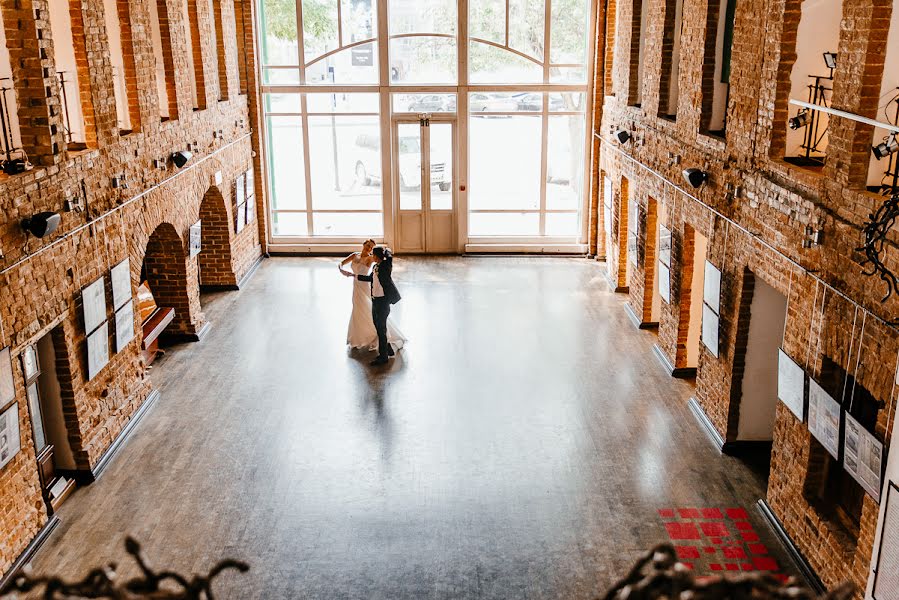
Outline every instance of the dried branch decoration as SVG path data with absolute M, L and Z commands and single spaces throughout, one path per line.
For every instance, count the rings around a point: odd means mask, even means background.
M 783 600 L 851 600 L 855 586 L 849 582 L 818 598 L 811 590 L 799 585 L 793 578 L 783 582 L 772 575 L 757 572 L 728 577 L 719 576 L 696 577 L 692 571 L 678 561 L 674 547 L 669 544 L 661 544 L 650 551 L 639 560 L 626 577 L 610 589 L 603 600 L 764 600 L 772 599 Z
M 90 599 L 128 600 L 144 599 L 165 600 L 214 600 L 211 584 L 214 579 L 225 570 L 234 569 L 240 572 L 248 572 L 248 564 L 233 560 L 223 560 L 216 564 L 206 576 L 195 576 L 189 580 L 180 574 L 169 571 L 156 572 L 147 565 L 141 553 L 140 545 L 129 536 L 125 541 L 126 552 L 131 555 L 142 572 L 141 576 L 122 582 L 116 581 L 115 565 L 93 569 L 85 578 L 77 582 L 66 582 L 57 577 L 35 577 L 25 574 L 15 578 L 6 589 L 0 591 L 0 597 L 14 599 L 18 597 L 17 592 L 40 594 L 45 600 L 67 600 Z
M 899 282 L 896 275 L 887 269 L 881 258 L 886 237 L 899 217 L 899 194 L 893 194 L 873 213 L 869 215 L 869 220 L 863 228 L 864 244 L 855 250 L 865 253 L 865 259 L 862 264 L 870 264 L 870 270 L 863 271 L 864 275 L 871 276 L 876 274 L 886 284 L 887 292 L 881 301 L 885 302 L 891 295 L 899 290 Z

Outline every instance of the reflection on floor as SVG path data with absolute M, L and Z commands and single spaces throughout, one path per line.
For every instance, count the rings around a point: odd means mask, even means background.
M 225 555 L 250 562 L 250 574 L 224 576 L 219 583 L 224 598 L 592 598 L 621 576 L 643 550 L 671 537 L 671 524 L 698 514 L 666 512 L 682 507 L 699 510 L 699 521 L 717 522 L 701 509 L 746 509 L 746 518 L 725 521 L 735 535 L 748 526 L 768 552 L 730 562 L 788 568 L 783 552 L 751 505 L 764 494 L 764 478 L 739 461 L 715 451 L 686 405 L 693 388 L 664 374 L 651 353 L 654 335 L 634 329 L 601 275 L 602 264 L 583 259 L 521 258 L 399 259 L 394 273 L 404 298 L 392 314 L 411 342 L 385 370 L 369 368 L 370 355 L 348 354 L 344 346 L 352 284 L 337 273 L 335 258 L 282 258 L 267 260 L 245 290 L 205 298 L 204 310 L 215 326 L 202 342 L 173 349 L 155 365 L 151 376 L 163 395 L 98 482 L 74 495 L 61 511 L 62 525 L 37 557 L 36 570 L 78 575 L 99 563 L 119 559 L 125 534 L 141 539 L 152 563 L 200 573 Z M 693 560 L 699 570 L 729 561 Z M 676 543 L 706 551 L 696 540 Z

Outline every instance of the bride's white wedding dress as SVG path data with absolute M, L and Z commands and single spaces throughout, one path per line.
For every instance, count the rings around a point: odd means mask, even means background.
M 348 329 L 347 343 L 350 347 L 368 350 L 378 350 L 378 342 L 377 333 L 372 318 L 371 283 L 354 278 L 352 302 L 352 311 Z M 387 324 L 388 342 L 397 351 L 402 348 L 406 340 L 402 333 L 388 320 Z M 350 263 L 350 270 L 357 275 L 368 275 L 372 268 L 366 265 L 357 254 Z

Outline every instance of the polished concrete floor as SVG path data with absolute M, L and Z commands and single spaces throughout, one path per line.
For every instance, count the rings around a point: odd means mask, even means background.
M 674 508 L 745 507 L 751 524 L 787 572 L 786 558 L 752 505 L 764 494 L 764 475 L 714 449 L 687 407 L 692 385 L 666 376 L 651 353 L 654 333 L 635 330 L 622 309 L 623 296 L 611 294 L 596 261 L 562 258 L 465 258 L 397 259 L 396 278 L 404 298 L 392 315 L 410 342 L 399 358 L 380 371 L 367 366 L 372 356 L 349 354 L 344 345 L 352 285 L 329 258 L 278 258 L 265 261 L 245 290 L 204 297 L 204 308 L 214 328 L 202 342 L 173 348 L 151 371 L 162 396 L 100 479 L 77 493 L 61 510 L 62 524 L 35 559 L 36 571 L 78 575 L 97 564 L 120 559 L 126 533 L 142 541 L 151 563 L 199 573 L 224 556 L 250 562 L 251 573 L 224 577 L 217 589 L 227 598 L 592 598 L 625 572 L 639 553 L 671 534 L 659 512 Z

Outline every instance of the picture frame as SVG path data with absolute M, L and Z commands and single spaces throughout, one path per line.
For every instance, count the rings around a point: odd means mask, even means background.
M 134 313 L 133 303 L 129 302 L 123 306 L 116 312 L 115 319 L 116 347 L 116 354 L 125 349 L 130 342 L 135 338 Z
M 17 455 L 21 448 L 18 403 L 14 403 L 0 414 L 0 469 L 3 469 Z
M 244 175 L 244 184 L 245 188 L 244 197 L 245 201 L 249 201 L 251 199 L 255 197 L 255 176 L 254 169 L 251 165 L 246 171 Z
M 778 349 L 778 399 L 785 404 L 800 421 L 805 421 L 805 398 L 806 376 L 804 370 L 781 349 Z
M 84 318 L 85 332 L 89 334 L 100 326 L 106 319 L 105 284 L 105 278 L 102 277 L 85 287 L 82 291 L 83 313 Z
M 847 413 L 845 417 L 845 425 L 843 437 L 843 467 L 875 501 L 879 503 L 881 491 L 884 464 L 883 445 L 874 435 L 869 432 L 851 415 Z
M 704 274 L 703 300 L 716 314 L 720 314 L 720 299 L 721 271 L 710 262 L 706 260 Z
M 237 205 L 235 213 L 235 232 L 238 233 L 242 231 L 246 224 L 246 203 L 244 203 Z
M 235 181 L 235 206 L 240 206 L 246 200 L 245 173 L 240 173 L 237 177 Z
M 199 220 L 189 227 L 189 258 L 194 258 L 202 251 L 202 220 Z
M 835 459 L 840 460 L 840 436 L 842 416 L 842 410 L 840 405 L 814 378 L 809 378 L 807 421 L 809 431 Z
M 108 322 L 103 322 L 97 329 L 88 336 L 87 341 L 87 351 L 88 381 L 93 380 L 96 376 L 109 362 L 109 349 Z
M 117 309 L 132 298 L 130 263 L 129 258 L 126 258 L 113 267 L 110 272 L 113 300 L 113 309 Z
M 659 261 L 670 269 L 671 263 L 671 258 L 672 236 L 671 231 L 664 225 L 659 225 Z
M 708 305 L 703 303 L 702 317 L 701 338 L 702 342 L 713 356 L 717 358 L 719 355 L 719 332 L 720 320 L 718 314 L 713 311 Z
M 670 272 L 669 267 L 660 261 L 658 262 L 659 287 L 659 295 L 664 302 L 670 304 Z
M 39 359 L 34 345 L 28 344 L 23 350 L 21 356 L 24 377 L 26 382 L 29 382 L 39 375 L 40 371 Z
M 0 409 L 15 399 L 15 385 L 11 355 L 11 347 L 8 346 L 0 350 Z

